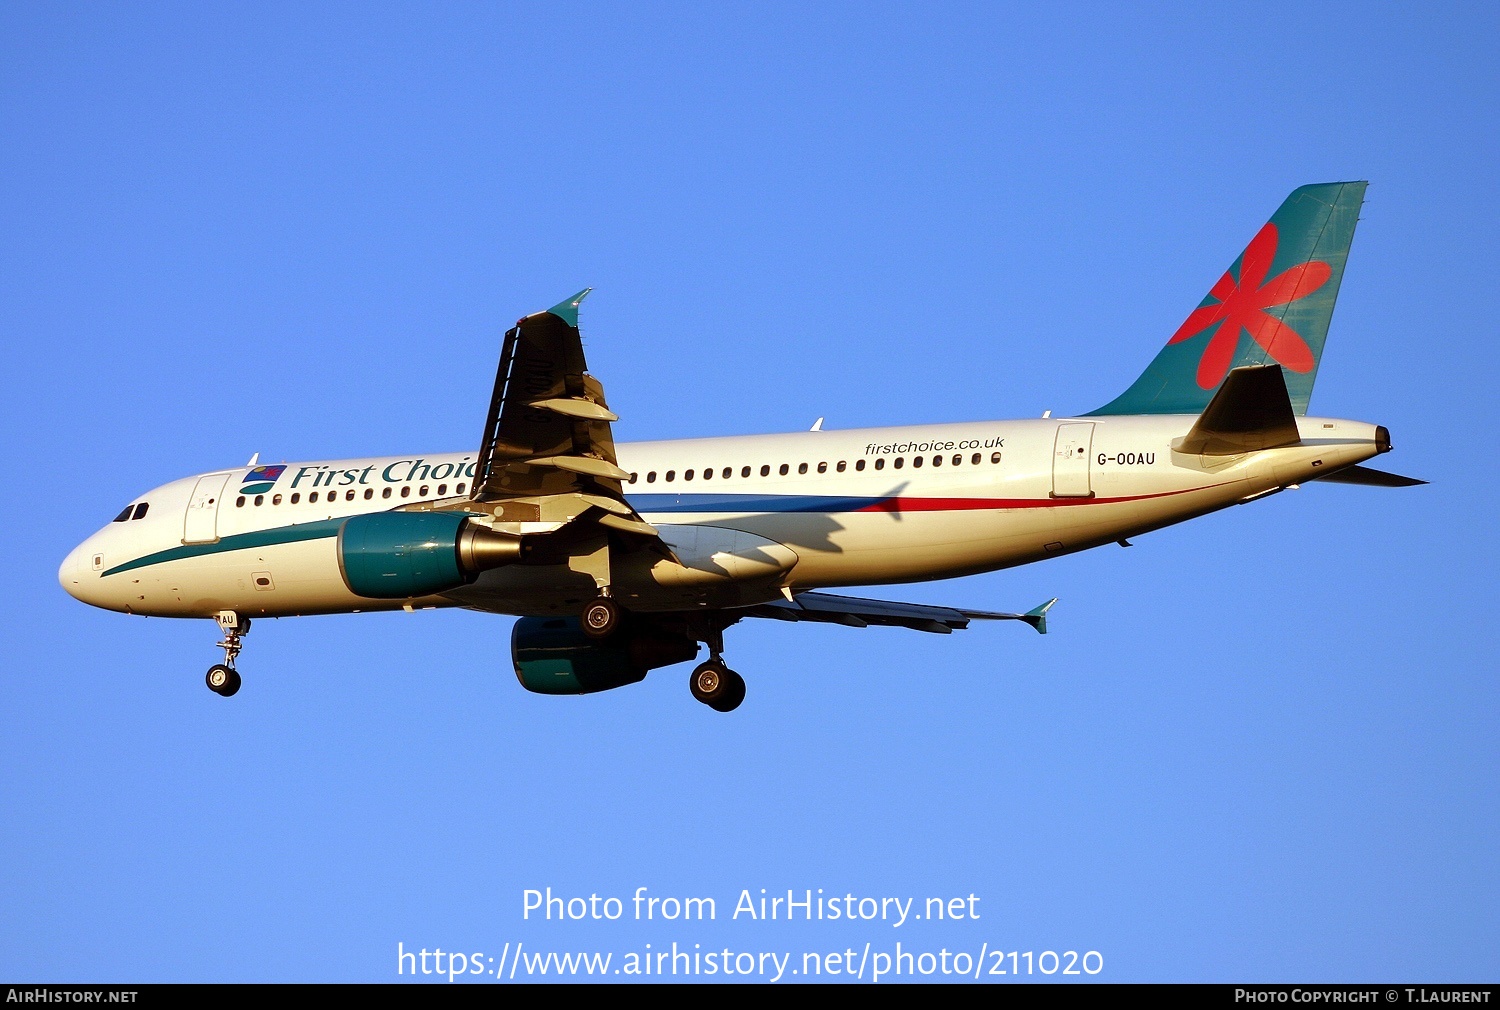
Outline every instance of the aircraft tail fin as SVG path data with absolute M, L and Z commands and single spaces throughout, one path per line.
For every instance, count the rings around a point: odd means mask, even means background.
M 1168 341 L 1141 376 L 1119 397 L 1088 415 L 1203 413 L 1234 368 L 1278 363 L 1286 369 L 1285 386 L 1295 415 L 1306 412 L 1367 184 L 1361 181 L 1309 185 L 1295 189 Z

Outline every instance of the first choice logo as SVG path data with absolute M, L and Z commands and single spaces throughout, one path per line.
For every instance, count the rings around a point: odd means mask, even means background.
M 250 470 L 242 479 L 241 494 L 259 494 L 270 490 L 281 475 L 287 468 L 285 464 L 258 466 Z
M 1099 452 L 1096 461 L 1097 465 L 1102 466 L 1111 463 L 1118 465 L 1147 465 L 1154 464 L 1156 460 L 1156 452 L 1124 452 L 1111 455 Z

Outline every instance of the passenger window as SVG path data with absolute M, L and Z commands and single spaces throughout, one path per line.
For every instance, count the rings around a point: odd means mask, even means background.
M 668 483 L 674 481 L 675 477 L 675 471 L 670 470 L 665 473 L 665 479 Z
M 426 497 L 429 492 L 429 486 L 424 485 L 420 487 L 420 488 L 418 493 L 419 497 Z M 351 498 L 352 496 L 352 492 L 350 492 Z
M 841 460 L 837 463 L 836 468 L 837 472 L 845 472 L 846 468 L 846 462 Z
M 856 471 L 863 471 L 866 466 L 866 461 L 863 459 L 859 459 L 861 460 L 856 461 L 855 466 Z
M 1002 455 L 999 451 L 992 453 L 991 458 L 991 464 L 998 464 L 1001 460 Z
M 382 498 L 389 499 L 392 495 L 393 492 L 391 487 L 388 486 L 382 489 Z
M 272 506 L 279 506 L 282 502 L 282 495 L 277 494 L 272 497 Z
M 732 476 L 732 472 L 733 472 L 731 467 L 724 467 L 721 475 L 722 479 L 728 479 Z
M 239 496 L 236 500 L 236 507 L 243 507 L 246 500 L 244 496 Z
M 652 471 L 647 473 L 646 479 L 647 483 L 655 483 L 657 476 L 656 472 Z
M 256 495 L 253 501 L 254 506 L 258 507 L 262 505 L 264 501 L 264 495 Z
M 769 476 L 770 472 L 770 465 L 762 465 L 760 469 L 760 476 L 764 477 Z
M 291 495 L 289 500 L 290 504 L 298 504 L 301 498 L 300 493 L 295 493 L 294 491 Z
M 961 454 L 955 454 L 952 458 L 952 465 L 956 466 L 961 465 L 963 458 Z
M 685 471 L 682 478 L 686 481 L 691 481 L 694 477 L 694 470 L 690 469 Z
M 437 493 L 439 497 L 446 496 L 447 492 L 447 484 L 440 484 L 437 489 Z
M 459 483 L 455 490 L 457 494 L 465 494 L 466 485 L 465 483 Z
M 784 463 L 780 465 L 779 470 L 779 475 L 787 475 L 789 472 L 789 465 Z
M 373 488 L 366 488 L 363 494 L 364 500 L 369 500 L 373 498 Z
M 707 480 L 712 478 L 714 476 L 714 472 L 712 468 L 705 468 L 703 472 L 703 479 Z
M 817 472 L 821 474 L 827 472 L 827 462 L 819 462 L 817 466 Z
M 309 503 L 316 503 L 319 499 L 320 493 L 316 491 L 309 493 L 308 500 Z
M 742 467 L 740 476 L 743 478 L 748 478 L 751 474 L 751 467 L 749 466 Z
M 405 498 L 410 497 L 411 489 L 410 485 L 403 485 L 400 490 L 400 497 Z
M 973 453 L 971 460 L 971 464 L 976 465 L 980 464 L 982 457 L 980 453 Z
M 919 456 L 914 458 L 913 463 L 913 467 L 919 468 L 924 464 L 924 457 Z M 901 465 L 898 459 L 897 467 Z
M 939 455 L 935 455 L 932 460 L 932 466 L 941 466 L 943 462 L 943 457 Z
M 804 462 L 798 465 L 798 474 L 806 474 L 808 471 L 808 464 Z
M 883 470 L 885 463 L 885 457 L 880 457 L 875 460 L 874 469 L 879 470 Z
M 345 501 L 353 501 L 355 498 L 355 489 L 349 489 L 345 495 Z
M 637 473 L 632 473 L 629 475 L 628 482 L 631 483 L 636 483 L 638 475 Z M 462 485 L 459 486 L 462 487 Z
M 904 464 L 904 457 L 896 457 L 894 461 L 893 465 L 895 469 L 899 469 L 903 468 Z

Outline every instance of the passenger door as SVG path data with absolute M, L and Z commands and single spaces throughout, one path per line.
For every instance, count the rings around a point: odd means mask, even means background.
M 1066 423 L 1058 426 L 1054 448 L 1052 497 L 1092 497 L 1090 474 L 1090 455 L 1092 435 L 1095 425 L 1091 423 Z
M 183 544 L 213 543 L 219 539 L 216 529 L 216 518 L 219 504 L 230 475 L 225 473 L 202 476 L 198 479 L 187 507 L 182 540 Z

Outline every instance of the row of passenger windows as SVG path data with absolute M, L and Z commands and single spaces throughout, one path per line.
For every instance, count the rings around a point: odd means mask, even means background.
M 717 471 L 721 479 L 729 479 L 734 476 L 734 467 L 723 467 L 720 472 L 711 467 L 696 471 L 690 468 L 681 474 L 682 480 L 689 481 L 700 475 L 703 480 L 714 479 Z M 940 454 L 930 457 L 930 465 L 937 468 L 944 465 L 959 466 L 965 463 L 964 454 L 954 454 L 950 458 Z M 917 456 L 911 459 L 912 468 L 920 468 L 928 463 L 929 457 Z M 974 453 L 966 460 L 970 466 L 982 464 L 984 453 Z M 884 456 L 873 460 L 873 469 L 879 471 L 885 469 L 887 461 Z M 891 461 L 892 469 L 902 469 L 906 464 L 906 458 L 898 456 Z M 857 472 L 867 470 L 867 459 L 854 461 L 853 470 Z M 838 461 L 832 466 L 835 472 L 842 473 L 848 470 L 847 461 Z M 665 482 L 675 482 L 678 471 L 668 469 L 663 476 Z M 742 466 L 739 472 L 740 478 L 750 478 L 754 469 L 750 466 Z M 783 462 L 777 469 L 778 475 L 789 476 L 791 465 Z M 820 474 L 828 472 L 830 464 L 824 461 L 816 463 L 816 472 Z M 772 466 L 767 464 L 759 467 L 759 476 L 766 477 L 771 476 Z M 809 474 L 810 464 L 805 462 L 797 464 L 797 474 Z M 657 471 L 648 471 L 645 476 L 645 483 L 654 483 L 658 478 Z M 990 454 L 989 462 L 996 465 L 1001 461 L 1002 454 L 998 451 Z M 631 472 L 628 482 L 636 483 L 639 475 Z
M 111 521 L 114 522 L 122 522 L 141 519 L 146 515 L 149 508 L 149 503 L 145 502 L 126 506 L 124 510 Z
M 965 463 L 964 454 L 954 454 L 949 458 L 940 454 L 930 457 L 930 465 L 937 468 L 944 465 L 959 466 Z M 701 480 L 712 480 L 715 476 L 716 468 L 703 468 L 700 472 L 690 468 L 682 473 L 682 480 L 691 481 L 701 474 Z M 312 491 L 305 497 L 308 504 L 318 503 L 321 495 L 326 494 L 326 502 L 338 501 L 339 491 L 324 492 Z M 127 521 L 134 507 L 136 520 L 146 515 L 147 503 L 141 503 L 137 506 L 128 507 L 114 521 Z M 912 468 L 920 468 L 927 464 L 929 457 L 917 456 L 911 459 Z M 884 456 L 873 460 L 873 471 L 885 470 L 887 460 Z M 849 469 L 848 462 L 840 460 L 833 464 L 834 472 L 843 473 Z M 734 477 L 734 467 L 723 467 L 719 474 L 721 480 Z M 970 466 L 983 463 L 983 453 L 974 453 L 967 460 Z M 905 457 L 897 456 L 891 462 L 892 469 L 902 469 L 906 464 Z M 868 460 L 860 459 L 854 462 L 853 471 L 858 472 L 866 471 Z M 413 492 L 410 484 L 400 487 L 399 498 L 409 498 Z M 790 475 L 792 465 L 783 463 L 776 469 L 780 476 Z M 291 492 L 287 504 L 299 504 L 303 498 L 300 492 Z M 821 474 L 829 472 L 830 463 L 823 461 L 816 464 L 816 472 Z M 674 482 L 678 476 L 676 470 L 667 470 L 663 476 L 665 482 Z M 750 478 L 754 469 L 750 466 L 742 466 L 739 473 L 740 478 Z M 769 463 L 759 467 L 760 477 L 770 477 L 772 468 Z M 447 483 L 436 485 L 437 498 L 448 495 Z M 809 474 L 810 464 L 805 462 L 797 464 L 797 474 Z M 344 492 L 344 501 L 356 501 L 356 489 L 349 489 Z M 655 470 L 645 474 L 645 483 L 655 483 L 659 476 Z M 990 454 L 990 464 L 999 464 L 1003 455 L 998 451 Z M 365 488 L 361 497 L 366 500 L 374 499 L 374 488 Z M 253 499 L 253 506 L 263 506 L 267 495 L 256 495 Z M 381 497 L 387 499 L 393 497 L 393 489 L 388 486 L 381 490 Z M 430 485 L 421 485 L 417 497 L 428 497 Z M 283 494 L 271 495 L 271 505 L 283 504 Z M 460 495 L 466 492 L 467 483 L 458 483 L 453 492 Z M 235 507 L 244 507 L 247 503 L 247 496 L 238 496 Z M 628 483 L 637 483 L 639 473 L 630 473 Z
M 326 501 L 331 504 L 339 499 L 339 492 L 335 490 L 325 492 L 311 491 L 305 499 L 308 504 L 318 503 L 321 495 L 326 494 Z M 293 491 L 287 498 L 287 503 L 293 505 L 299 504 L 302 500 L 302 493 Z M 436 486 L 436 496 L 440 498 L 448 494 L 449 484 L 443 483 Z M 412 486 L 404 485 L 400 488 L 399 497 L 408 498 L 412 493 Z M 427 497 L 431 489 L 430 485 L 421 485 L 417 493 L 418 498 Z M 355 489 L 349 489 L 344 494 L 344 501 L 355 501 L 357 496 Z M 381 498 L 386 499 L 393 497 L 393 488 L 388 486 L 381 490 Z M 283 494 L 270 495 L 272 506 L 283 504 Z M 363 500 L 372 500 L 374 496 L 374 488 L 365 488 L 362 495 Z M 265 503 L 266 495 L 256 495 L 253 499 L 253 506 L 260 506 Z M 454 489 L 454 494 L 465 494 L 467 483 L 458 483 Z M 236 500 L 236 507 L 244 507 L 248 502 L 246 496 L 239 496 Z

